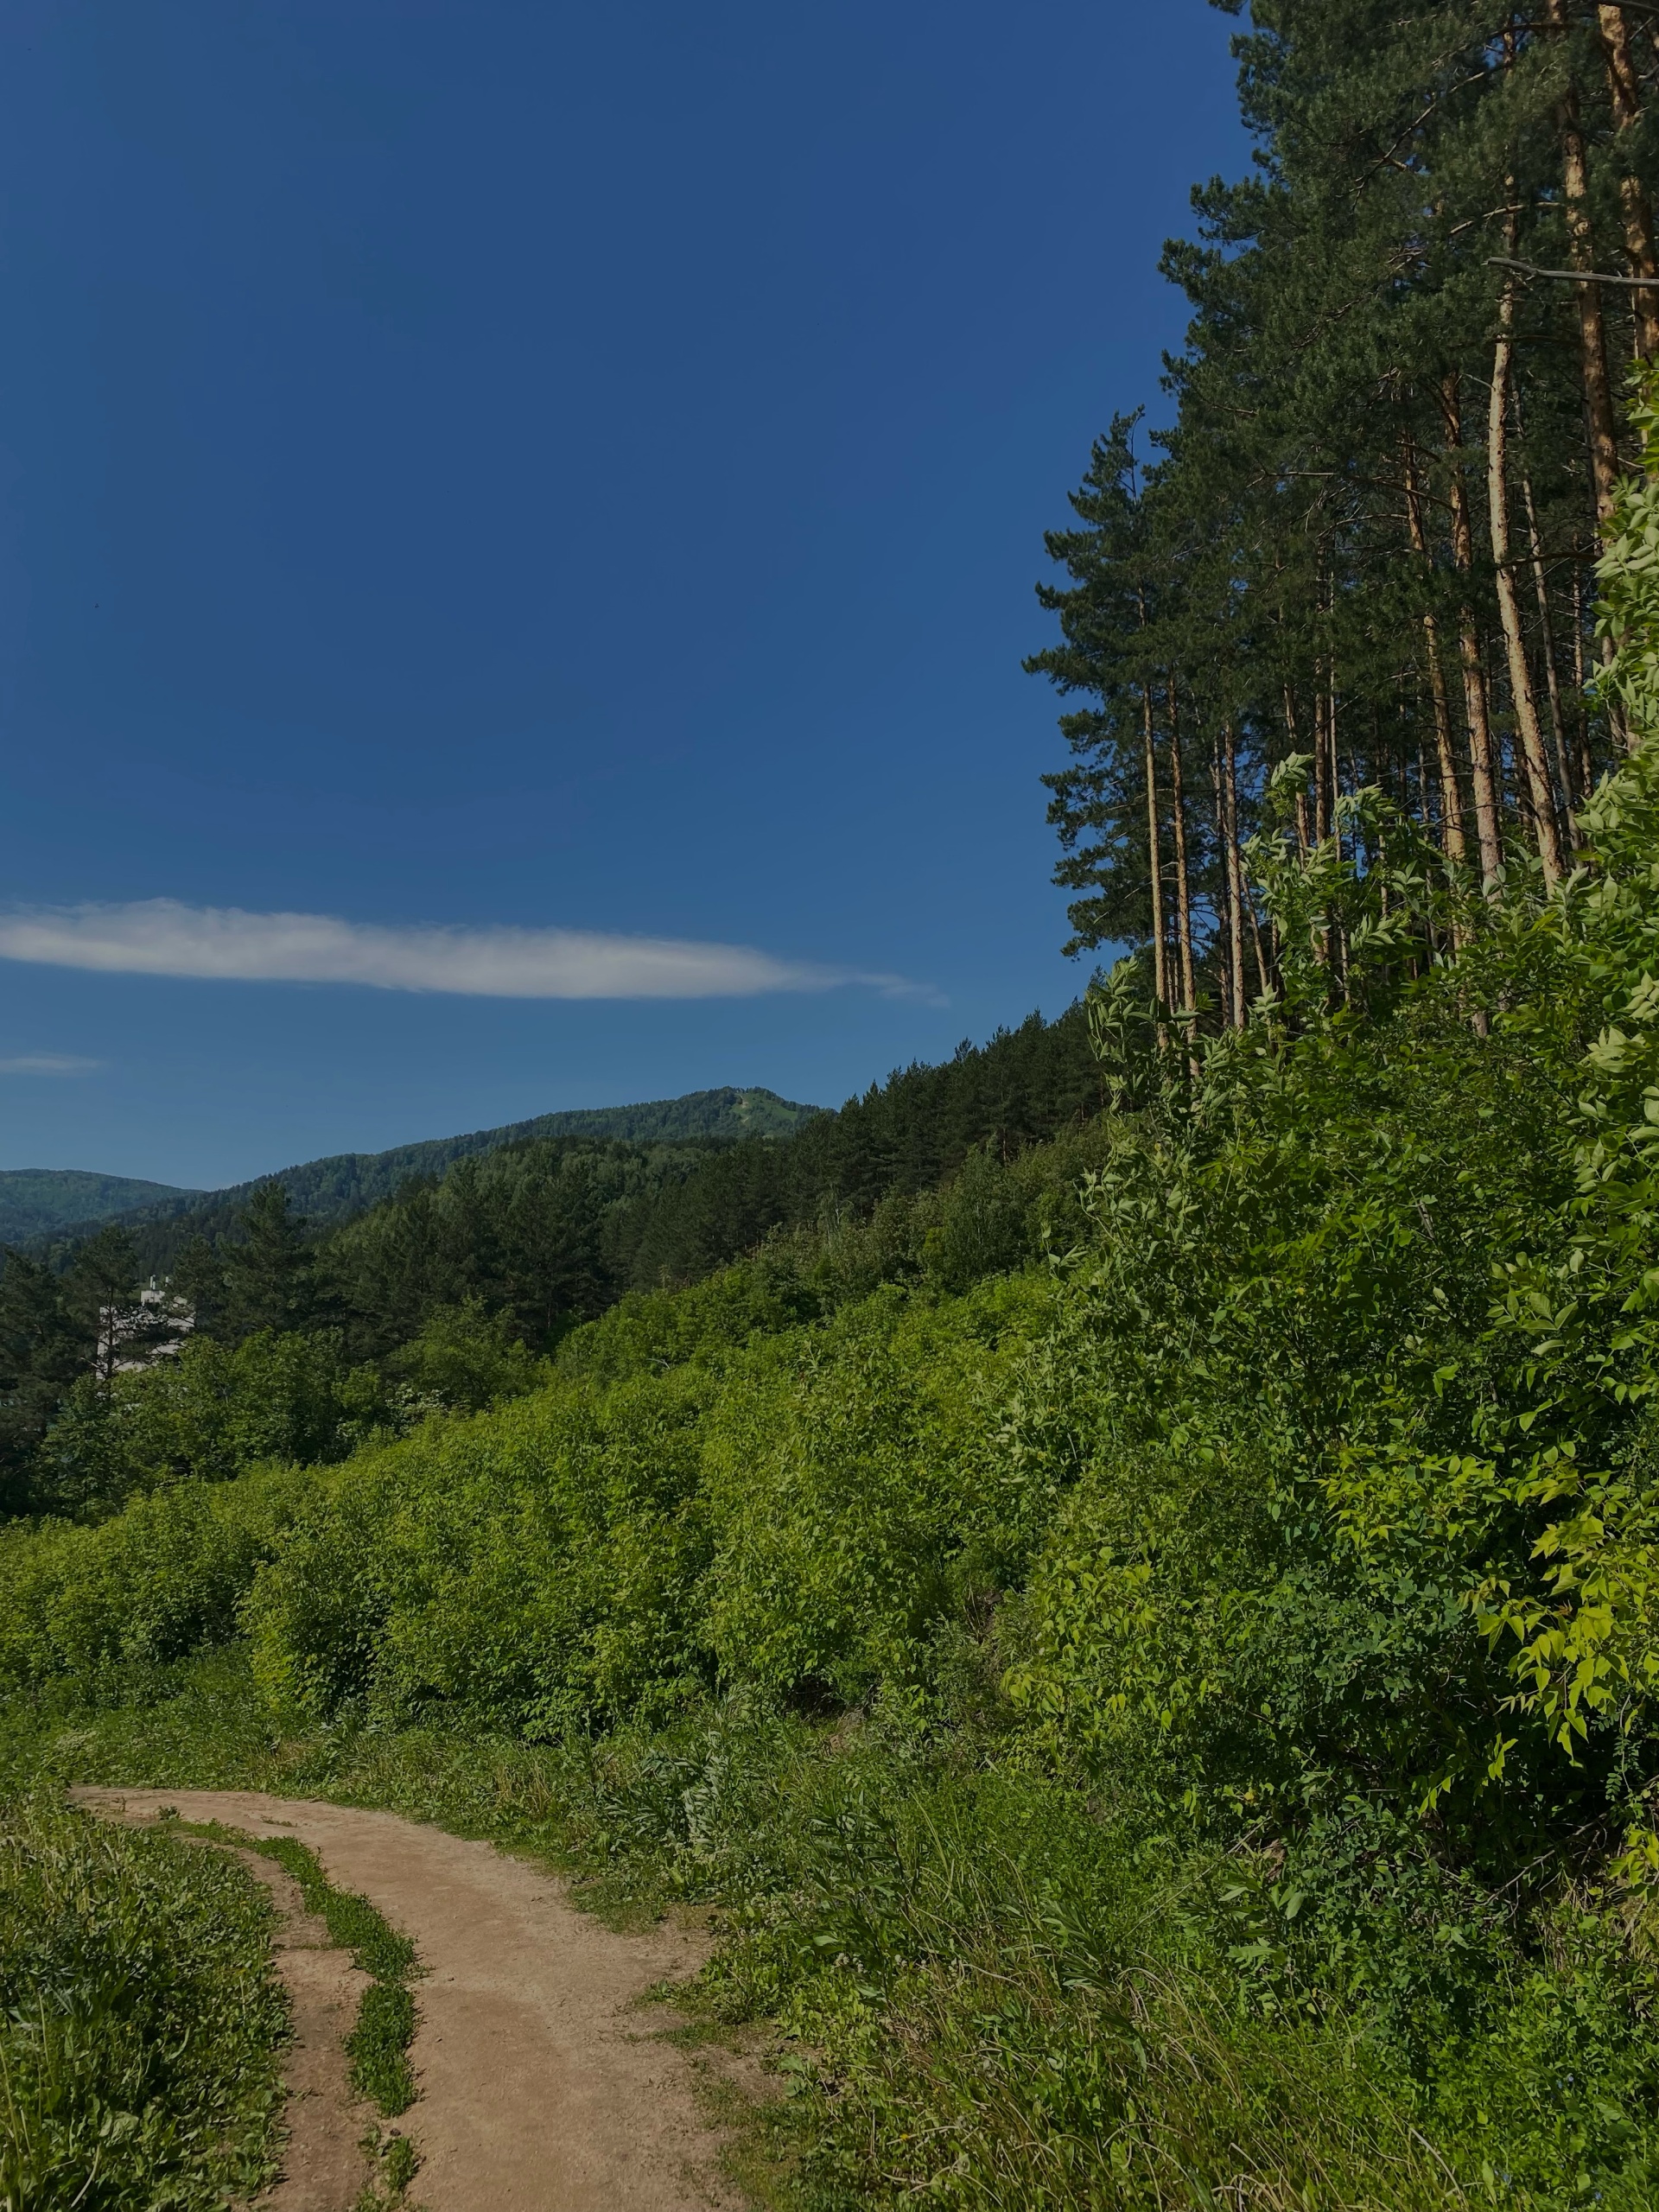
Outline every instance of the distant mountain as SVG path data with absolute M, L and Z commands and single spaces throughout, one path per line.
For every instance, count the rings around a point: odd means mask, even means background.
M 636 1143 L 718 1142 L 759 1135 L 788 1136 L 822 1109 L 785 1100 L 768 1090 L 726 1088 L 626 1106 L 556 1112 L 503 1127 L 403 1146 L 374 1154 L 345 1154 L 300 1164 L 238 1185 L 207 1192 L 174 1192 L 159 1185 L 126 1185 L 142 1196 L 41 1225 L 41 1230 L 92 1228 L 97 1219 L 116 1217 L 137 1230 L 153 1224 L 177 1224 L 177 1233 L 143 1240 L 147 1265 L 170 1264 L 173 1249 L 200 1228 L 212 1234 L 227 1224 L 260 1182 L 275 1179 L 286 1185 L 293 1208 L 315 1226 L 332 1226 L 373 1206 L 413 1177 L 439 1175 L 455 1160 L 537 1139 L 584 1137 Z M 115 1183 L 119 1179 L 86 1176 L 81 1181 Z
M 200 1194 L 152 1181 L 76 1170 L 20 1169 L 0 1172 L 0 1243 L 16 1243 L 95 1223 L 117 1213 L 175 1202 L 188 1202 Z

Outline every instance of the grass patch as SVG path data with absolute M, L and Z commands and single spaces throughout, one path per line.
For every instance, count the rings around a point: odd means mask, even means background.
M 274 2133 L 283 2099 L 278 2050 L 288 2026 L 287 2007 L 271 1965 L 271 1912 L 264 1892 L 241 1866 L 156 1834 L 106 1826 L 40 1793 L 0 1804 L 0 2203 L 15 2212 L 72 2205 L 87 2212 L 217 2212 L 229 2196 L 250 2197 L 275 2175 Z
M 1208 2212 L 1230 2191 L 1268 2212 L 1447 2212 L 1492 2202 L 1510 2212 L 1646 2212 L 1656 2201 L 1657 2127 L 1599 2143 L 1589 2099 L 1647 2111 L 1611 1968 L 1598 1982 L 1559 1932 L 1558 1955 L 1535 1962 L 1433 1891 L 1427 1909 L 1400 1916 L 1390 1953 L 1359 1958 L 1351 2002 L 1313 2001 L 1294 1957 L 1253 1980 L 1225 1947 L 1255 1940 L 1253 1896 L 1274 1870 L 1147 1823 L 1132 1805 L 997 1763 L 995 1743 L 966 1729 L 929 1736 L 872 1713 L 823 1724 L 742 1699 L 601 1740 L 532 1745 L 480 1728 L 381 1730 L 349 1725 L 261 1740 L 245 1718 L 249 1688 L 232 1655 L 179 1669 L 170 1711 L 136 1700 L 95 1713 L 55 1706 L 12 1737 L 17 1756 L 115 1783 L 238 1786 L 385 1808 L 536 1857 L 575 1875 L 576 1897 L 610 1919 L 704 1909 L 723 1932 L 710 1965 L 673 1999 L 693 2015 L 681 2047 L 707 2078 L 708 2110 L 730 2132 L 726 2166 L 760 2203 L 811 2212 L 936 2199 L 965 2212 Z M 723 2063 L 758 2035 L 776 2052 L 782 2094 L 740 2107 L 745 2066 Z M 1384 2005 L 1399 1959 L 1409 1997 L 1421 1986 L 1409 1946 L 1435 1942 L 1440 2011 Z M 1364 1878 L 1377 1889 L 1389 1862 L 1370 1853 Z M 1438 2038 L 1421 2064 L 1406 2037 Z
M 167 1821 L 218 1842 L 255 1852 L 283 1867 L 298 1885 L 306 1909 L 323 1920 L 335 1945 L 352 1953 L 355 1966 L 372 1978 L 360 2001 L 356 2023 L 346 2040 L 352 2088 L 387 2117 L 397 2117 L 415 2101 L 416 2090 L 407 2056 L 416 2026 L 416 2011 L 407 1983 L 420 1972 L 415 1945 L 386 1921 L 368 1899 L 331 1884 L 316 1853 L 295 1837 L 256 1838 L 217 1822 L 188 1823 Z
M 388 2133 L 376 2126 L 362 2139 L 359 2147 L 373 2168 L 372 2177 L 359 2196 L 353 2212 L 388 2212 L 388 2209 L 404 2206 L 407 2190 L 422 2163 L 412 2139 L 395 2131 Z
M 723 2133 L 720 2169 L 761 2212 L 797 2212 L 803 2202 L 799 2189 L 802 2145 L 785 2101 L 796 2093 L 798 2075 L 785 2064 L 775 2082 L 763 2088 L 755 2083 L 750 2069 L 766 2063 L 770 2037 L 716 2020 L 696 1983 L 671 1985 L 639 2001 L 672 2002 L 695 2016 L 681 2026 L 659 2031 L 658 2039 L 676 2049 L 687 2062 L 696 2101 L 705 2118 Z
M 346 2041 L 353 2089 L 373 2102 L 386 2117 L 396 2117 L 408 2108 L 416 2094 L 407 2055 L 416 2029 L 416 2011 L 410 1990 L 401 1982 L 376 1981 L 363 1994 L 355 2026 Z

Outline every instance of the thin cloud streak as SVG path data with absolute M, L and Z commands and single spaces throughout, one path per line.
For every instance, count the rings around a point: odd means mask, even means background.
M 42 1077 L 84 1075 L 93 1071 L 102 1064 L 95 1059 L 73 1055 L 41 1053 L 0 1057 L 0 1075 L 17 1075 Z
M 362 924 L 330 916 L 190 906 L 171 899 L 19 911 L 0 916 L 0 958 L 98 971 L 221 980 L 343 983 L 388 989 L 529 999 L 692 999 L 827 989 L 853 983 L 907 996 L 917 989 L 900 978 L 782 960 L 751 947 L 575 930 Z

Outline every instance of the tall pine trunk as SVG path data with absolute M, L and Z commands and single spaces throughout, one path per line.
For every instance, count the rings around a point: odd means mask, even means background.
M 1618 474 L 1617 420 L 1610 376 L 1599 284 L 1589 278 L 1597 264 L 1586 149 L 1577 87 L 1570 81 L 1556 111 L 1561 154 L 1563 200 L 1572 267 L 1586 276 L 1574 287 L 1578 308 L 1580 363 L 1598 524 L 1605 531 L 1611 515 Z M 1567 25 L 1564 0 L 1545 0 L 1544 21 L 1554 34 L 1565 39 Z
M 1659 257 L 1656 257 L 1654 219 L 1649 194 L 1627 158 L 1621 161 L 1619 188 L 1628 263 L 1631 275 L 1656 280 L 1635 290 L 1633 296 L 1637 350 L 1643 359 L 1651 359 L 1659 349 Z M 1598 13 L 1616 137 L 1615 151 L 1619 151 L 1641 116 L 1640 82 L 1631 48 L 1630 29 L 1622 6 L 1601 4 Z
M 1449 706 L 1435 615 L 1427 608 L 1421 616 L 1435 731 L 1442 851 L 1449 861 L 1461 864 L 1466 854 L 1460 792 L 1458 782 Z M 1433 572 L 1422 515 L 1421 480 L 1408 433 L 1405 443 L 1405 483 L 1408 525 L 1414 550 Z M 1429 817 L 1426 789 L 1421 793 L 1425 823 Z
M 1327 733 L 1328 692 L 1323 680 L 1323 664 L 1316 662 L 1314 681 L 1314 752 L 1315 793 L 1314 836 L 1320 843 L 1329 836 L 1333 815 L 1333 799 L 1330 786 L 1330 766 L 1333 749 Z
M 1175 886 L 1178 941 L 1183 1007 L 1190 1010 L 1195 1003 L 1195 970 L 1181 737 L 1178 688 L 1172 671 L 1169 695 L 1170 746 L 1172 776 L 1172 804 L 1175 852 Z
M 1580 795 L 1575 794 L 1555 655 L 1554 637 L 1542 548 L 1530 474 L 1523 464 L 1519 478 L 1527 522 L 1529 558 L 1537 606 L 1550 719 L 1553 767 L 1567 811 L 1566 829 L 1572 834 Z
M 1246 1020 L 1243 918 L 1244 902 L 1243 879 L 1237 828 L 1237 797 L 1235 737 L 1231 721 L 1223 722 L 1224 782 L 1223 790 L 1224 844 L 1229 898 L 1229 942 L 1233 1027 L 1243 1029 Z
M 1488 433 L 1488 483 L 1491 541 L 1501 626 L 1505 645 L 1512 702 L 1522 753 L 1535 840 L 1547 888 L 1553 888 L 1563 872 L 1555 802 L 1526 650 L 1510 545 L 1508 470 L 1508 429 L 1513 360 L 1514 282 L 1506 277 L 1500 301 L 1498 335 L 1495 345 Z
M 1295 802 L 1295 817 L 1299 851 L 1302 858 L 1306 859 L 1311 849 L 1313 833 L 1309 814 L 1305 784 L 1299 781 Z M 1296 720 L 1294 698 L 1288 677 L 1282 682 L 1282 702 L 1288 753 L 1300 754 L 1301 748 Z
M 1220 734 L 1211 737 L 1210 759 L 1216 875 L 1214 898 L 1217 933 L 1215 943 L 1217 987 L 1223 1020 L 1230 1027 L 1235 1022 L 1234 1004 L 1230 989 L 1231 963 L 1229 950 L 1234 926 L 1230 908 L 1230 873 L 1227 864 L 1226 814 L 1224 793 L 1224 772 Z
M 1478 631 L 1471 606 L 1466 595 L 1459 609 L 1459 645 L 1469 747 L 1478 845 L 1484 889 L 1492 896 L 1502 866 L 1501 817 L 1485 686 Z M 1461 461 L 1462 431 L 1459 379 L 1454 371 L 1443 380 L 1440 390 L 1441 410 L 1449 453 L 1449 492 L 1453 559 L 1467 593 L 1473 570 L 1473 539 Z
M 1160 1010 L 1169 1003 L 1161 875 L 1162 872 L 1154 714 L 1150 681 L 1142 681 L 1143 728 L 1147 816 L 1147 838 L 1155 995 Z
M 1595 785 L 1590 732 L 1590 717 L 1586 697 L 1586 674 L 1585 665 L 1585 594 L 1583 569 L 1576 563 L 1572 569 L 1573 695 L 1576 704 L 1575 724 L 1577 740 L 1579 790 L 1586 799 Z

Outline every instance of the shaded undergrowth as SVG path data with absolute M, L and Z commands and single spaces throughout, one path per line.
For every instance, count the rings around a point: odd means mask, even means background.
M 1236 2201 L 1293 2212 L 1344 2207 L 1413 2212 L 1473 2204 L 1643 2206 L 1649 2199 L 1649 2084 L 1624 1977 L 1598 1967 L 1592 1940 L 1558 1927 L 1552 1961 L 1494 1926 L 1480 1898 L 1432 1890 L 1433 1875 L 1373 1834 L 1366 1849 L 1370 1910 L 1389 1923 L 1349 2002 L 1334 2000 L 1308 1960 L 1282 1955 L 1265 1972 L 1249 1959 L 1282 1866 L 1278 1853 L 1217 1842 L 1127 1796 L 1082 1793 L 1015 1760 L 995 1712 L 930 1731 L 877 1710 L 824 1723 L 754 1699 L 732 1699 L 665 1727 L 537 1745 L 487 1730 L 338 1728 L 284 1734 L 250 1725 L 245 1662 L 230 1653 L 149 1681 L 141 1698 L 90 1714 L 40 1713 L 30 1758 L 137 1783 L 166 1770 L 176 1786 L 249 1786 L 380 1806 L 538 1855 L 572 1876 L 577 1900 L 615 1919 L 706 1907 L 723 1940 L 685 2000 L 710 2027 L 762 2031 L 785 2094 L 741 2120 L 736 2158 L 752 2190 L 791 2212 L 841 2212 L 915 2196 L 967 2208 L 1192 2208 Z M 1339 1878 L 1332 1869 L 1281 1935 L 1334 1908 Z

